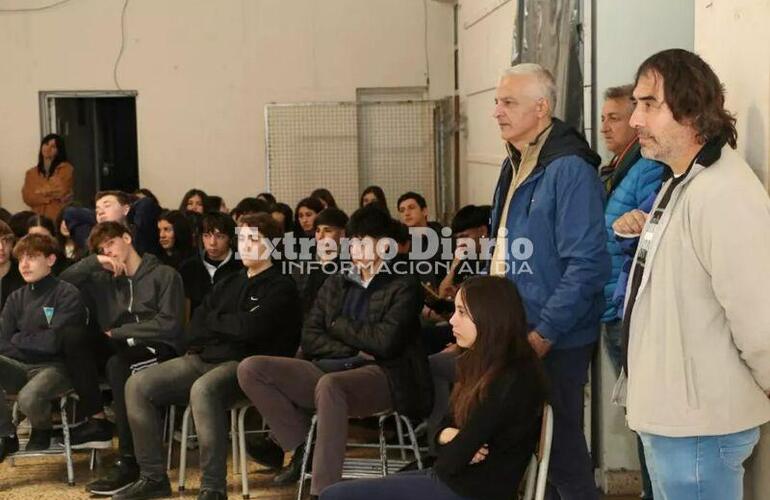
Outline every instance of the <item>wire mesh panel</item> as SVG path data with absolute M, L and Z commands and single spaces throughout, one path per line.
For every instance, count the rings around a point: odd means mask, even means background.
M 267 105 L 266 110 L 267 157 L 270 191 L 281 201 L 293 206 L 301 199 L 308 196 L 316 188 L 327 188 L 332 192 L 339 206 L 346 212 L 357 205 L 359 192 L 358 163 L 357 111 L 354 103 L 317 104 L 295 104 Z
M 407 101 L 401 102 L 355 102 L 267 105 L 266 110 L 266 126 L 269 187 L 278 199 L 293 204 L 316 188 L 325 187 L 332 192 L 340 207 L 349 213 L 358 207 L 360 193 L 367 185 L 379 185 L 385 191 L 392 213 L 396 213 L 396 201 L 399 195 L 407 191 L 416 191 L 425 196 L 432 218 L 437 215 L 437 203 L 434 116 L 435 101 Z

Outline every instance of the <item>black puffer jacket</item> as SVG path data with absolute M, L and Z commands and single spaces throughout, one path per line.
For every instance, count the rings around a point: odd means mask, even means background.
M 433 402 L 433 387 L 427 357 L 421 345 L 419 316 L 423 302 L 422 290 L 418 281 L 413 278 L 379 273 L 365 290 L 342 275 L 333 275 L 326 279 L 304 324 L 302 334 L 302 348 L 304 356 L 312 360 L 354 357 L 361 351 L 372 355 L 388 376 L 394 408 L 398 413 L 421 419 L 431 411 Z M 362 314 L 364 319 L 356 319 L 342 311 L 350 308 L 350 298 L 357 296 L 356 302 L 360 302 L 363 295 L 365 304 L 355 306 Z

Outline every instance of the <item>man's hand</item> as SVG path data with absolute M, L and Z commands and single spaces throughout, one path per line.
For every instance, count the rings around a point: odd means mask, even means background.
M 126 271 L 126 266 L 121 262 L 114 258 L 103 255 L 98 255 L 97 257 L 99 262 L 103 268 L 107 271 L 112 273 L 116 277 L 123 275 Z
M 109 331 L 105 331 L 104 333 L 107 337 L 112 338 L 112 334 L 111 330 L 107 330 Z
M 484 444 L 475 454 L 470 463 L 472 465 L 479 463 L 486 459 L 489 452 L 488 445 Z
M 613 231 L 620 236 L 631 237 L 640 235 L 648 218 L 648 214 L 638 209 L 635 209 L 620 216 L 613 224 Z
M 528 335 L 528 340 L 530 344 L 540 358 L 543 358 L 549 351 L 551 347 L 551 342 L 541 336 L 538 332 L 533 330 Z

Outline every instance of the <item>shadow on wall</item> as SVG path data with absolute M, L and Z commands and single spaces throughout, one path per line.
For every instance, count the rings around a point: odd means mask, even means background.
M 745 120 L 745 125 L 744 129 L 745 137 L 745 158 L 760 180 L 766 189 L 770 189 L 770 158 L 768 157 L 767 133 L 761 112 L 756 105 L 752 105 L 748 110 Z

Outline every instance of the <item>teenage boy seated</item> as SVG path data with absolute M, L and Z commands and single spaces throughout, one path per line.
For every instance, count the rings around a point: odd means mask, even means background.
M 320 212 L 314 221 L 315 231 L 315 241 L 316 261 L 305 263 L 300 275 L 296 276 L 302 302 L 303 315 L 308 316 L 319 290 L 328 276 L 339 271 L 340 262 L 341 240 L 345 235 L 345 227 L 348 222 L 348 216 L 341 210 L 337 208 L 327 208 Z
M 425 198 L 418 193 L 412 192 L 403 193 L 398 199 L 397 204 L 400 221 L 409 228 L 410 238 L 410 263 L 413 267 L 413 274 L 418 276 L 419 280 L 434 291 L 438 291 L 438 286 L 446 274 L 444 267 L 439 265 L 441 261 L 442 246 L 440 242 L 442 237 L 440 223 L 428 221 L 429 213 Z M 425 252 L 429 251 L 430 240 L 435 238 L 440 244 L 433 255 L 426 255 L 424 259 L 417 259 L 412 256 L 412 252 Z M 417 264 L 422 262 L 431 264 L 428 266 Z
M 112 498 L 126 500 L 136 500 L 171 495 L 164 457 L 160 416 L 165 405 L 190 403 L 199 445 L 202 475 L 199 499 L 213 500 L 226 498 L 226 464 L 228 453 L 227 410 L 237 402 L 246 399 L 238 384 L 236 372 L 239 361 L 253 354 L 293 356 L 298 348 L 301 328 L 301 312 L 298 292 L 292 279 L 282 274 L 277 266 L 273 266 L 270 255 L 270 239 L 281 236 L 279 226 L 267 213 L 240 216 L 238 231 L 238 247 L 243 264 L 241 270 L 219 281 L 196 310 L 188 328 L 188 349 L 186 355 L 146 369 L 132 376 L 126 384 L 126 399 L 140 473 L 139 480 Z
M 215 284 L 228 275 L 242 270 L 243 266 L 237 259 L 233 249 L 235 241 L 235 223 L 229 215 L 218 212 L 205 214 L 202 219 L 202 228 L 201 237 L 204 251 L 199 257 L 191 259 L 181 265 L 180 270 L 184 284 L 186 296 L 190 302 L 190 308 L 191 314 L 198 307 Z
M 9 454 L 19 450 L 19 444 L 12 421 L 10 409 L 5 394 L 18 394 L 19 409 L 28 418 L 32 429 L 26 451 L 38 451 L 49 449 L 51 437 L 51 401 L 72 386 L 62 361 L 61 341 L 67 330 L 85 328 L 85 310 L 77 287 L 56 278 L 51 274 L 58 250 L 57 242 L 48 235 L 30 234 L 17 243 L 13 252 L 19 263 L 19 271 L 27 284 L 10 295 L 0 317 L 0 463 Z
M 374 206 L 366 206 L 353 213 L 345 233 L 352 238 L 351 256 L 357 272 L 329 276 L 321 288 L 302 330 L 302 350 L 306 359 L 255 356 L 242 361 L 237 371 L 240 385 L 268 424 L 278 444 L 266 439 L 251 448 L 255 460 L 268 466 L 281 467 L 284 451 L 295 451 L 290 464 L 275 477 L 274 484 L 289 484 L 297 481 L 312 413 L 318 415 L 311 493 L 316 496 L 327 486 L 340 480 L 345 452 L 349 417 L 363 417 L 394 409 L 405 415 L 421 418 L 429 411 L 432 397 L 427 361 L 419 342 L 419 314 L 423 303 L 420 284 L 412 278 L 387 273 L 375 249 L 396 244 L 392 240 L 393 223 L 388 214 Z
M 162 255 L 162 249 L 159 244 L 157 224 L 161 210 L 156 199 L 152 197 L 145 197 L 137 199 L 122 191 L 100 191 L 95 194 L 95 212 L 87 208 L 70 206 L 63 210 L 63 218 L 75 238 L 79 234 L 87 235 L 96 223 L 109 222 L 117 222 L 130 228 L 134 246 L 139 254 L 150 253 L 157 255 Z M 85 246 L 86 241 L 77 241 L 78 245 Z
M 85 334 L 69 337 L 70 348 L 66 358 L 70 377 L 80 397 L 80 413 L 91 418 L 71 432 L 74 447 L 109 447 L 112 443 L 112 427 L 105 418 L 102 399 L 98 384 L 100 370 L 104 367 L 113 398 L 113 405 L 119 441 L 119 458 L 105 477 L 89 484 L 87 489 L 94 494 L 110 495 L 121 485 L 119 479 L 137 469 L 126 411 L 124 392 L 125 383 L 131 374 L 177 355 L 180 351 L 183 337 L 184 294 L 181 276 L 172 268 L 160 263 L 158 258 L 150 254 L 140 256 L 132 245 L 132 238 L 128 228 L 116 222 L 102 222 L 94 227 L 89 238 L 90 256 L 73 265 L 62 274 L 61 278 L 77 286 L 89 303 L 98 305 L 90 314 L 90 327 Z

